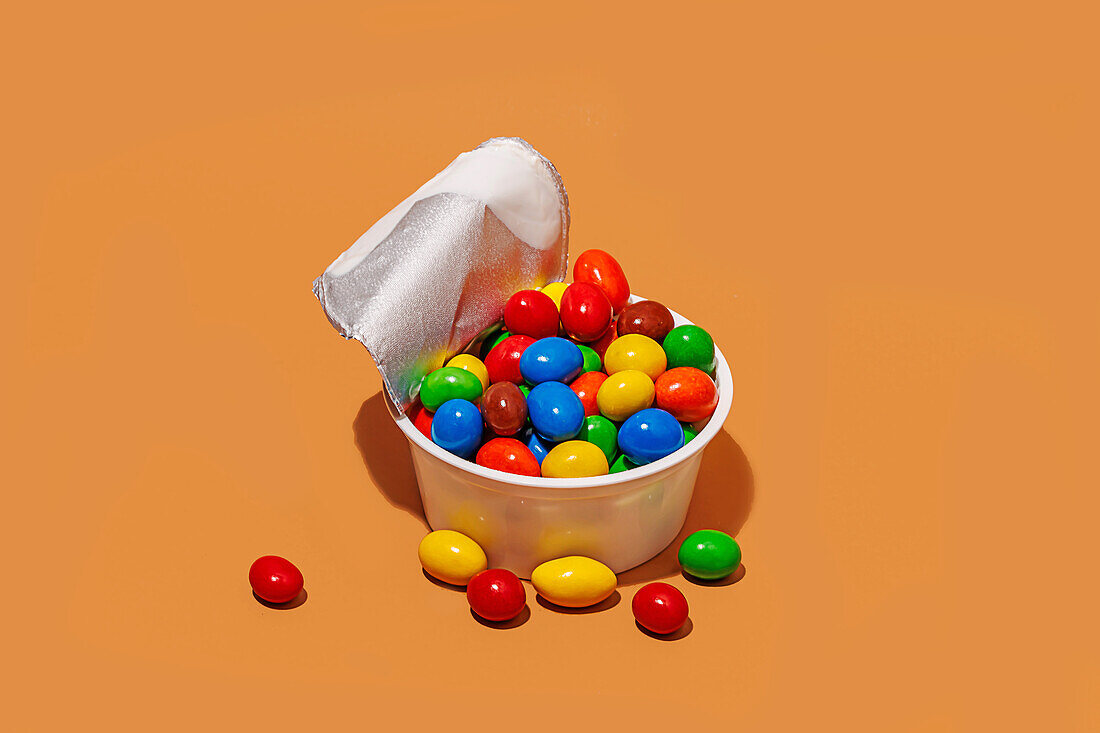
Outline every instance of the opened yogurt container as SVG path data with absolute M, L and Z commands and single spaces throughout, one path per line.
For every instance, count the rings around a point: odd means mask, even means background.
M 715 346 L 715 376 L 719 399 L 717 408 L 697 436 L 678 451 L 652 463 L 615 474 L 586 478 L 555 479 L 521 476 L 486 468 L 457 456 L 435 445 L 386 399 L 391 416 L 407 438 L 427 521 L 433 530 L 451 529 L 469 536 L 485 550 L 490 567 L 505 568 L 527 579 L 534 568 L 545 561 L 572 554 L 594 558 L 618 573 L 644 563 L 671 543 L 684 524 L 704 449 L 722 427 L 733 402 L 733 378 L 721 350 Z M 692 323 L 670 309 L 676 326 Z M 630 302 L 645 300 L 634 295 Z

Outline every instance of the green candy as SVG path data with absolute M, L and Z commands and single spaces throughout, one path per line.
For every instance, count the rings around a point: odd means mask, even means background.
M 703 329 L 695 325 L 681 325 L 672 329 L 665 338 L 662 344 L 667 358 L 667 369 L 679 367 L 695 367 L 709 374 L 713 372 L 715 364 L 715 354 L 713 338 Z
M 690 442 L 693 438 L 697 437 L 698 433 L 689 426 L 683 423 L 684 441 L 685 445 Z
M 531 389 L 532 388 L 525 383 L 517 385 L 519 388 L 523 395 L 525 399 L 529 396 Z
M 611 465 L 609 470 L 609 474 L 613 474 L 629 470 L 639 466 L 629 459 L 624 455 L 619 455 Z
M 714 580 L 725 578 L 735 571 L 741 562 L 741 549 L 735 540 L 729 535 L 718 530 L 704 529 L 695 532 L 685 539 L 678 552 L 678 560 L 684 572 L 699 579 Z
M 420 391 L 420 399 L 425 408 L 433 412 L 446 401 L 453 399 L 462 399 L 472 402 L 479 400 L 482 395 L 482 386 L 480 381 L 474 373 L 458 367 L 442 367 L 428 374 L 422 381 Z
M 590 347 L 584 344 L 577 344 L 583 356 L 583 362 L 582 373 L 601 371 L 603 367 L 599 354 Z
M 611 421 L 602 416 L 594 415 L 585 418 L 585 422 L 578 439 L 594 444 L 605 454 L 609 465 L 614 461 L 617 450 L 617 429 Z
M 481 358 L 483 359 L 493 348 L 511 335 L 509 331 L 503 330 L 487 338 L 483 344 L 481 352 Z

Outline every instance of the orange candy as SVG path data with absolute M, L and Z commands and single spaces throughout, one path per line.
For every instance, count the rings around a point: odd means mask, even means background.
M 655 403 L 657 407 L 666 411 L 681 422 L 695 422 L 709 417 L 716 408 L 718 400 L 717 390 L 714 382 L 705 372 L 693 367 L 678 367 L 666 371 L 658 377 L 655 383 Z
M 596 399 L 599 388 L 608 377 L 605 373 L 597 371 L 583 373 L 570 384 L 571 389 L 578 395 L 584 407 L 584 413 L 586 417 L 600 414 Z

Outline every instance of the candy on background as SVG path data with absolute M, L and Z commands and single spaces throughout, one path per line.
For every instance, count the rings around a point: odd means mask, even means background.
M 614 421 L 621 422 L 640 410 L 648 408 L 652 405 L 654 398 L 654 383 L 646 373 L 635 370 L 625 370 L 608 377 L 599 388 L 597 394 L 597 403 L 601 414 Z
M 511 620 L 522 612 L 526 604 L 526 593 L 521 581 L 514 573 L 504 569 L 496 568 L 481 571 L 468 580 L 466 594 L 469 605 L 476 614 L 485 620 L 499 622 Z
M 558 308 L 550 296 L 535 290 L 524 290 L 516 293 L 509 298 L 503 309 L 503 318 L 506 330 L 513 334 L 526 335 L 536 339 L 554 336 L 558 333 L 559 319 Z
M 697 325 L 685 324 L 672 329 L 666 337 L 662 345 L 666 355 L 668 368 L 685 367 L 694 367 L 709 374 L 713 373 L 714 369 L 715 352 L 713 340 L 709 333 Z
M 541 465 L 548 454 L 555 444 L 540 437 L 532 428 L 526 439 L 526 445 L 539 463 Z
M 624 370 L 632 369 L 644 372 L 651 380 L 655 380 L 665 371 L 667 361 L 665 352 L 661 345 L 649 337 L 638 334 L 621 335 L 610 344 L 603 357 L 603 361 L 606 373 L 611 375 Z
M 483 432 L 483 421 L 479 410 L 473 403 L 463 399 L 451 399 L 441 405 L 434 415 L 431 428 L 431 440 L 445 450 L 465 458 L 472 456 L 480 444 Z
M 618 433 L 618 443 L 620 450 L 636 464 L 643 465 L 660 459 L 676 451 L 684 445 L 684 433 L 682 425 L 669 413 L 659 408 L 649 408 L 633 413 L 620 427 Z
M 586 416 L 597 415 L 599 411 L 596 398 L 599 388 L 608 378 L 606 374 L 601 371 L 584 372 L 569 384 L 571 388 L 581 400 Z
M 304 585 L 304 578 L 299 569 L 290 561 L 280 556 L 269 555 L 258 558 L 251 564 L 248 575 L 250 585 L 254 593 L 263 600 L 275 604 L 287 603 L 297 598 Z
M 603 368 L 601 356 L 596 351 L 586 344 L 578 344 L 583 359 L 582 373 L 596 372 L 600 372 Z
M 566 385 L 560 382 L 544 382 L 533 387 L 527 399 L 529 417 L 534 428 L 542 438 L 552 442 L 558 442 L 575 438 L 580 431 L 584 421 L 584 408 L 576 394 Z
M 675 367 L 661 374 L 655 382 L 655 405 L 673 415 L 677 420 L 690 423 L 708 418 L 717 407 L 718 397 L 717 389 L 714 382 L 708 374 L 694 367 Z
M 612 307 L 603 291 L 597 286 L 590 283 L 576 282 L 566 288 L 561 301 L 560 321 L 563 329 L 574 340 L 583 342 L 597 339 L 606 332 L 613 319 Z
M 617 428 L 608 418 L 598 415 L 585 417 L 585 424 L 578 438 L 597 446 L 604 454 L 609 465 L 614 461 L 617 453 Z
M 490 440 L 480 447 L 476 455 L 476 463 L 484 467 L 514 474 L 534 477 L 540 475 L 540 463 L 527 446 L 515 438 L 497 437 Z
M 415 401 L 407 413 L 416 428 L 426 437 L 430 440 L 431 434 L 432 412 L 426 409 L 421 402 Z
M 527 421 L 527 405 L 525 396 L 518 386 L 511 382 L 503 381 L 492 384 L 485 392 L 482 398 L 480 407 L 485 424 L 494 434 L 502 436 L 512 436 L 519 432 Z
M 614 474 L 633 469 L 638 467 L 638 463 L 637 465 L 621 452 L 609 468 L 609 474 Z
M 489 336 L 482 345 L 481 350 L 481 357 L 483 361 L 490 351 L 512 334 L 505 329 L 502 329 Z
M 537 592 L 548 601 L 560 606 L 578 608 L 595 605 L 610 597 L 617 587 L 617 578 L 610 568 L 594 559 L 577 555 L 546 561 L 532 571 L 531 581 Z
M 520 360 L 524 351 L 536 342 L 531 336 L 516 334 L 508 337 L 495 346 L 487 355 L 484 362 L 488 371 L 490 382 L 510 381 L 517 384 L 524 380 L 520 370 Z
M 431 532 L 422 539 L 418 547 L 418 558 L 424 570 L 430 575 L 446 583 L 454 585 L 465 586 L 472 577 L 487 568 L 487 558 L 482 548 L 468 536 L 454 530 L 442 529 Z
M 631 606 L 634 617 L 641 626 L 653 633 L 664 635 L 673 633 L 682 627 L 687 620 L 689 613 L 688 603 L 682 592 L 670 584 L 662 582 L 653 582 L 644 586 L 635 593 Z
M 602 449 L 595 444 L 578 439 L 579 440 L 567 440 L 554 446 L 541 462 L 541 476 L 548 478 L 580 478 L 606 475 L 608 471 L 608 461 Z
M 674 326 L 674 320 L 669 309 L 657 301 L 647 300 L 628 305 L 622 312 L 617 320 L 617 330 L 620 335 L 633 334 L 640 334 L 648 337 L 660 344 Z
M 603 360 L 607 349 L 614 340 L 618 337 L 617 328 L 617 321 L 613 321 L 606 332 L 595 340 L 587 343 L 597 354 Z
M 583 369 L 584 357 L 577 344 L 564 338 L 554 336 L 537 340 L 524 351 L 520 360 L 520 370 L 523 377 L 528 383 L 535 385 L 545 382 L 571 382 Z
M 432 372 L 426 376 L 421 386 L 419 397 L 425 408 L 434 412 L 446 401 L 454 399 L 462 399 L 473 403 L 478 401 L 482 394 L 482 387 L 479 378 L 473 373 L 464 369 L 452 366 L 445 366 Z
M 446 366 L 459 368 L 468 371 L 476 376 L 481 383 L 483 392 L 490 385 L 487 369 L 482 361 L 477 357 L 471 354 L 462 353 L 457 355 L 447 362 Z
M 694 532 L 685 539 L 678 552 L 678 560 L 684 572 L 692 576 L 705 580 L 716 580 L 724 578 L 733 573 L 740 564 L 742 556 L 741 550 L 737 542 L 727 533 L 712 529 L 705 529 Z
M 591 249 L 581 253 L 575 261 L 573 269 L 573 279 L 575 283 L 588 283 L 596 285 L 603 290 L 613 308 L 614 313 L 618 314 L 627 304 L 630 294 L 629 284 L 619 263 L 607 252 L 597 249 Z
M 562 295 L 567 287 L 567 284 L 563 282 L 551 282 L 539 289 L 544 294 L 551 298 L 555 305 L 560 311 Z

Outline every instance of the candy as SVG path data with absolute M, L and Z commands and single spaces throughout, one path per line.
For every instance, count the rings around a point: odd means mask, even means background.
M 250 567 L 248 577 L 252 589 L 257 596 L 270 603 L 277 604 L 286 603 L 295 599 L 302 590 L 304 583 L 303 575 L 293 563 L 279 556 L 269 555 L 258 558 Z
M 525 397 L 519 387 L 512 382 L 504 381 L 490 385 L 483 395 L 481 402 L 481 414 L 486 425 L 495 435 L 506 436 L 514 435 L 525 425 L 527 418 L 527 406 Z
M 584 408 L 576 394 L 566 385 L 559 382 L 545 382 L 533 387 L 527 401 L 529 414 L 534 428 L 544 440 L 558 442 L 575 438 L 580 431 L 584 421 Z
M 483 550 L 475 541 L 463 534 L 452 530 L 436 530 L 424 537 L 418 546 L 418 558 L 424 570 L 430 575 L 446 583 L 465 586 L 472 577 L 487 568 L 487 559 Z
M 530 392 L 530 386 L 525 383 L 520 383 L 518 387 L 523 395 L 525 400 L 528 396 Z
M 674 320 L 669 310 L 663 305 L 655 301 L 647 300 L 628 305 L 622 312 L 617 321 L 617 330 L 620 335 L 633 334 L 641 334 L 661 343 L 674 326 Z
M 498 437 L 487 441 L 478 451 L 476 457 L 476 463 L 484 467 L 518 475 L 531 476 L 540 476 L 540 463 L 529 448 L 518 440 L 511 438 Z
M 482 417 L 476 406 L 464 399 L 451 399 L 441 405 L 434 415 L 431 428 L 431 440 L 445 450 L 465 458 L 472 456 L 477 449 L 481 441 L 483 429 Z
M 600 355 L 596 351 L 586 344 L 577 344 L 580 350 L 583 358 L 582 373 L 599 372 L 603 369 Z
M 525 380 L 534 385 L 549 381 L 568 382 L 574 379 L 583 369 L 584 356 L 576 344 L 566 339 L 554 336 L 540 339 L 529 346 L 523 353 L 520 360 L 520 371 Z
M 604 454 L 609 465 L 614 460 L 617 452 L 617 428 L 611 421 L 601 415 L 586 416 L 579 439 L 597 446 Z
M 578 341 L 589 341 L 597 339 L 606 332 L 611 323 L 613 316 L 612 307 L 607 297 L 599 287 L 591 283 L 577 282 L 569 285 L 562 296 L 560 318 L 562 327 L 569 336 Z
M 607 566 L 591 558 L 580 556 L 568 556 L 545 562 L 535 568 L 530 579 L 537 592 L 548 601 L 560 606 L 578 608 L 597 604 L 611 596 L 617 585 L 616 576 Z
M 507 330 L 501 330 L 487 338 L 483 344 L 481 350 L 482 359 L 484 359 L 492 349 L 511 335 Z
M 678 420 L 685 422 L 694 422 L 710 417 L 718 404 L 718 394 L 713 380 L 705 372 L 693 367 L 676 367 L 661 374 L 655 382 L 655 403 L 657 407 L 665 410 Z
M 503 310 L 503 318 L 506 329 L 513 334 L 522 334 L 537 339 L 556 335 L 558 331 L 559 318 L 557 306 L 548 295 L 534 290 L 523 290 L 512 295 L 506 303 Z
M 666 355 L 660 344 L 648 337 L 638 334 L 629 334 L 621 336 L 611 343 L 603 357 L 605 370 L 610 375 L 631 368 L 645 373 L 654 381 L 666 370 Z
M 687 601 L 681 591 L 669 584 L 661 582 L 652 582 L 642 587 L 635 595 L 632 601 L 632 612 L 638 624 L 655 634 L 670 634 L 680 629 L 687 620 L 689 611 Z
M 527 437 L 526 446 L 534 456 L 540 465 L 541 465 L 549 452 L 554 446 L 553 442 L 543 440 L 532 428 L 529 436 Z
M 694 429 L 687 425 L 684 425 L 683 428 L 685 445 L 695 438 L 698 433 Z
M 553 447 L 541 462 L 541 476 L 548 478 L 575 478 L 601 476 L 608 474 L 608 461 L 602 449 L 596 445 L 582 440 L 568 440 Z
M 611 343 L 618 337 L 617 328 L 617 321 L 612 323 L 605 333 L 595 340 L 588 344 L 602 359 Z
M 475 374 L 467 370 L 452 366 L 445 366 L 432 372 L 426 376 L 422 382 L 420 390 L 420 399 L 425 408 L 434 412 L 446 401 L 454 399 L 460 399 L 475 403 L 482 396 L 482 388 L 481 383 Z
M 633 413 L 621 426 L 618 433 L 618 443 L 620 450 L 636 464 L 643 465 L 660 459 L 676 451 L 684 445 L 684 435 L 683 428 L 675 418 L 666 411 L 654 407 Z
M 520 614 L 526 605 L 526 596 L 524 588 L 518 577 L 508 570 L 496 568 L 481 571 L 472 577 L 467 584 L 466 597 L 471 608 L 477 615 L 486 620 L 498 622 L 511 620 Z
M 633 462 L 623 454 L 620 454 L 611 465 L 609 469 L 609 474 L 614 474 L 633 469 L 639 466 Z
M 621 422 L 640 410 L 651 407 L 654 397 L 654 383 L 645 373 L 635 370 L 626 370 L 617 373 L 603 382 L 597 393 L 597 402 L 600 412 L 606 417 L 614 421 Z
M 602 288 L 616 314 L 627 305 L 630 293 L 628 282 L 619 263 L 607 252 L 597 249 L 592 249 L 581 253 L 574 264 L 573 279 L 575 283 L 590 283 Z
M 704 529 L 695 532 L 685 539 L 678 552 L 678 560 L 684 572 L 695 577 L 706 580 L 715 580 L 725 578 L 735 571 L 740 564 L 742 555 L 740 547 L 731 536 L 718 530 Z
M 681 325 L 672 329 L 663 341 L 663 348 L 666 354 L 668 368 L 685 367 L 694 367 L 709 374 L 714 371 L 715 352 L 713 339 L 705 330 L 695 325 Z
M 425 408 L 422 403 L 417 402 L 408 410 L 407 415 L 411 420 L 416 428 L 430 440 L 431 434 L 432 413 Z
M 459 354 L 452 358 L 447 364 L 447 366 L 460 368 L 470 372 L 476 376 L 481 383 L 484 391 L 490 384 L 487 370 L 483 362 L 475 356 L 468 354 Z
M 485 362 L 491 383 L 509 381 L 518 384 L 524 380 L 520 370 L 520 362 L 523 352 L 536 341 L 529 336 L 519 334 L 510 336 L 494 347 L 485 358 Z
M 554 301 L 556 307 L 560 310 L 562 296 L 568 285 L 563 282 L 552 282 L 541 288 L 540 291 L 549 297 Z
M 581 374 L 570 385 L 571 389 L 576 393 L 581 400 L 586 416 L 599 415 L 599 410 L 597 403 L 597 393 L 600 387 L 607 379 L 607 375 L 599 371 L 594 371 Z

